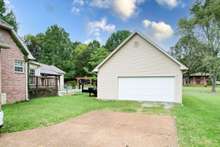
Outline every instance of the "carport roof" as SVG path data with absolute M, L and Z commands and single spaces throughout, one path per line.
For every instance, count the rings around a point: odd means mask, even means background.
M 94 72 L 98 72 L 98 71 L 111 57 L 115 54 L 129 41 L 136 35 L 140 36 L 142 38 L 147 42 L 149 43 L 157 49 L 166 56 L 174 62 L 179 65 L 181 70 L 188 70 L 188 68 L 173 57 L 170 55 L 160 47 L 154 42 L 145 36 L 138 32 L 135 32 L 133 33 L 119 45 L 116 49 L 111 52 L 109 56 L 107 56 L 98 66 L 97 65 L 93 71 Z
M 38 65 L 39 66 L 38 69 L 40 70 L 40 74 L 57 75 L 61 75 L 65 74 L 65 72 L 57 67 L 53 65 L 49 65 L 41 63 L 34 61 L 29 62 L 32 64 Z

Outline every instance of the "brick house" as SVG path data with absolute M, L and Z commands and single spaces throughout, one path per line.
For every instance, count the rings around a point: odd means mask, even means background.
M 208 84 L 209 79 L 210 75 L 207 73 L 203 73 L 200 72 L 192 74 L 188 77 L 184 77 L 183 80 L 183 84 L 186 85 L 202 85 L 207 86 Z
M 2 103 L 13 103 L 19 101 L 27 100 L 28 98 L 28 66 L 28 61 L 30 60 L 34 60 L 34 58 L 29 51 L 25 45 L 10 25 L 9 25 L 0 19 L 0 95 L 0 99 Z

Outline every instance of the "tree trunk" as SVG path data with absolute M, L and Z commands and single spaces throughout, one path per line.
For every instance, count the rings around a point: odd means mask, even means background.
M 213 75 L 212 78 L 212 92 L 215 93 L 216 91 L 216 75 Z

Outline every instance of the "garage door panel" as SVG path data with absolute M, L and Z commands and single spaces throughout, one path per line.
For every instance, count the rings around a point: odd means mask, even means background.
M 175 82 L 174 77 L 134 77 L 128 77 L 124 78 L 119 78 L 119 99 L 126 100 L 132 100 L 151 101 L 165 101 L 170 102 L 174 101 L 175 88 L 174 84 Z

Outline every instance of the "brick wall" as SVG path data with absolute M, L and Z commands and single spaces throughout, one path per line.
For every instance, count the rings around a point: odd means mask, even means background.
M 7 49 L 1 50 L 0 58 L 1 60 L 1 64 L 2 72 L 1 70 L 2 76 L 1 74 L 2 88 L 2 93 L 6 93 L 7 95 L 7 102 L 9 103 L 13 103 L 13 102 L 25 100 L 26 96 L 26 70 L 24 70 L 24 73 L 16 73 L 14 68 L 15 62 L 15 60 L 23 60 L 24 62 L 24 56 L 13 40 L 8 32 L 4 30 L 0 30 L 0 33 L 3 38 L 4 42 L 10 45 L 10 49 Z

